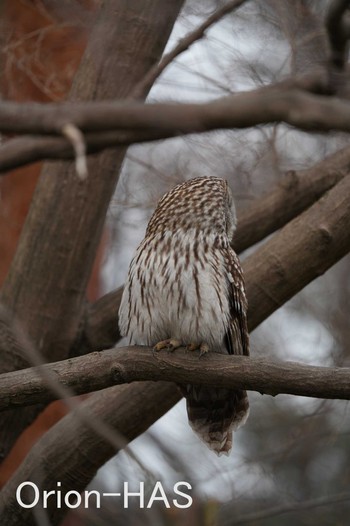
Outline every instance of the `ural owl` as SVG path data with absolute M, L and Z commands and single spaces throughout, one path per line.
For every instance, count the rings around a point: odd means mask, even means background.
M 230 245 L 236 225 L 236 217 L 232 194 L 225 180 L 214 177 L 199 177 L 178 185 L 161 198 L 149 222 L 144 239 L 139 246 L 131 263 L 119 311 L 120 334 L 129 337 L 132 344 L 152 346 L 157 350 L 164 348 L 173 349 L 182 345 L 190 349 L 200 349 L 201 353 L 208 352 L 243 355 L 249 355 L 249 341 L 246 318 L 247 304 L 241 267 L 237 256 Z M 246 391 L 197 385 L 180 385 L 182 392 L 186 399 L 189 422 L 194 430 L 207 445 L 218 454 L 230 452 L 232 444 L 232 432 L 245 423 L 250 411 Z

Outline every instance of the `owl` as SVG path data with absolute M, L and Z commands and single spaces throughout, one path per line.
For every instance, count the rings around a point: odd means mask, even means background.
M 145 236 L 131 262 L 119 310 L 119 323 L 121 335 L 129 337 L 131 344 L 151 346 L 157 351 L 184 346 L 191 352 L 199 348 L 198 359 L 206 353 L 249 355 L 249 339 L 246 320 L 247 306 L 243 276 L 239 260 L 230 244 L 236 225 L 236 215 L 232 194 L 226 180 L 215 177 L 198 177 L 179 184 L 161 198 L 148 224 Z M 245 423 L 249 412 L 248 398 L 245 390 L 187 384 L 179 386 L 186 400 L 189 423 L 202 440 L 218 455 L 230 452 L 232 445 L 232 432 Z

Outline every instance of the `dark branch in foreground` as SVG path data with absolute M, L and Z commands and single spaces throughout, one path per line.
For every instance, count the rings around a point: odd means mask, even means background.
M 0 102 L 0 131 L 41 135 L 11 139 L 0 148 L 0 171 L 4 172 L 12 168 L 42 159 L 62 159 L 74 158 L 74 153 L 71 143 L 61 135 L 64 126 L 70 123 L 83 131 L 88 154 L 95 153 L 112 146 L 152 141 L 186 134 L 206 132 L 219 129 L 236 129 L 277 122 L 283 122 L 304 130 L 328 131 L 335 130 L 350 132 L 350 104 L 346 101 L 338 98 L 321 96 L 298 89 L 293 83 L 288 81 L 249 92 L 244 92 L 203 104 L 144 104 L 137 102 L 114 102 L 43 104 L 23 104 L 8 102 Z M 55 137 L 46 137 L 42 135 L 59 135 Z
M 0 102 L 0 132 L 62 135 L 64 125 L 71 123 L 84 132 L 130 131 L 141 132 L 149 131 L 151 140 L 160 139 L 185 134 L 210 131 L 217 129 L 244 128 L 275 122 L 283 122 L 305 130 L 330 131 L 328 130 L 350 131 L 350 105 L 347 101 L 332 97 L 326 97 L 303 91 L 288 81 L 247 92 L 243 92 L 218 99 L 212 102 L 198 104 L 188 103 L 184 104 L 160 103 L 145 104 L 138 102 L 128 102 L 113 101 L 40 104 L 26 103 Z M 130 138 L 130 142 L 137 140 L 137 135 Z
M 53 374 L 60 383 L 69 388 L 77 395 L 103 389 L 115 385 L 137 381 L 170 381 L 178 383 L 204 384 L 229 388 L 242 388 L 257 391 L 263 394 L 277 395 L 282 393 L 312 397 L 327 398 L 350 399 L 350 368 L 337 368 L 313 366 L 290 362 L 282 362 L 239 356 L 232 356 L 209 353 L 200 358 L 198 353 L 179 350 L 173 353 L 165 352 L 155 353 L 149 348 L 135 346 L 92 353 L 84 357 L 80 357 L 44 365 L 42 371 L 37 367 L 7 373 L 0 376 L 0 411 L 10 407 L 35 404 L 41 402 L 46 402 L 54 398 L 55 394 L 49 384 L 48 373 Z

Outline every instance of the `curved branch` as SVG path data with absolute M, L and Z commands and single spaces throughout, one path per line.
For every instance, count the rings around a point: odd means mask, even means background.
M 214 24 L 231 12 L 239 7 L 248 0 L 231 0 L 217 9 L 202 23 L 198 27 L 191 31 L 178 41 L 177 45 L 169 52 L 163 55 L 163 56 L 159 63 L 153 66 L 132 92 L 133 98 L 141 97 L 144 92 L 149 90 L 155 81 L 175 58 L 185 51 L 195 42 L 199 40 L 204 36 L 206 31 Z
M 138 381 L 163 381 L 209 385 L 230 388 L 239 388 L 257 391 L 263 394 L 275 395 L 284 393 L 302 396 L 336 399 L 350 399 L 350 368 L 319 367 L 290 362 L 282 362 L 239 356 L 232 356 L 209 353 L 200 358 L 198 353 L 179 350 L 173 353 L 165 352 L 154 353 L 151 348 L 135 346 L 92 353 L 87 356 L 80 357 L 4 374 L 0 376 L 0 411 L 9 408 L 47 402 L 55 398 L 55 394 L 47 379 L 49 374 L 54 374 L 56 379 L 63 385 L 70 388 L 75 394 L 84 394 L 116 385 Z

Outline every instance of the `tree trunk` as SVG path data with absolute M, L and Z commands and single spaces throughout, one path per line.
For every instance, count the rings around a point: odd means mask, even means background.
M 109 151 L 89 160 L 89 176 L 84 182 L 77 177 L 73 163 L 46 164 L 41 175 L 10 271 L 4 284 L 0 300 L 2 304 L 21 326 L 24 333 L 47 361 L 66 358 L 72 345 L 78 334 L 80 314 L 85 301 L 86 288 L 103 227 L 108 206 L 117 182 L 120 168 L 125 154 L 125 147 Z M 154 62 L 160 57 L 184 0 L 154 0 L 140 3 L 136 0 L 104 0 L 81 64 L 73 83 L 70 100 L 79 100 L 126 98 L 134 86 L 145 75 Z M 0 421 L 0 441 L 3 447 L 2 453 L 5 457 L 15 439 L 28 423 L 32 421 L 40 409 L 36 406 L 23 411 L 5 412 Z M 19 365 L 18 355 L 14 368 L 25 367 L 32 359 L 24 355 Z M 0 371 L 11 370 L 11 365 L 7 359 L 6 367 L 0 362 Z

